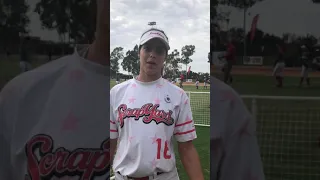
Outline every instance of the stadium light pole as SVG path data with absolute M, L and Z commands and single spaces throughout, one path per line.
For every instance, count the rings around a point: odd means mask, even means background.
M 147 22 L 149 23 L 147 24 L 153 28 L 155 25 L 156 27 L 156 22 L 154 21 L 150 22 Z

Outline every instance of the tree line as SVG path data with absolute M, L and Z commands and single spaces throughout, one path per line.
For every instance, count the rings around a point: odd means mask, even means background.
M 213 0 L 211 3 L 211 30 L 210 35 L 212 39 L 210 43 L 212 48 L 210 52 L 217 51 L 224 51 L 226 47 L 224 45 L 227 39 L 230 35 L 236 48 L 236 55 L 240 57 L 244 55 L 244 51 L 246 54 L 246 56 L 266 56 L 270 57 L 269 60 L 274 60 L 278 53 L 277 45 L 282 46 L 285 52 L 284 56 L 285 60 L 287 66 L 299 66 L 301 63 L 299 57 L 301 56 L 300 51 L 300 46 L 305 45 L 311 48 L 318 43 L 317 37 L 310 34 L 306 34 L 305 36 L 299 36 L 292 33 L 285 33 L 280 36 L 264 32 L 260 29 L 256 29 L 255 35 L 253 40 L 250 40 L 251 32 L 245 33 L 243 28 L 232 28 L 225 32 L 219 31 L 219 22 L 228 22 L 230 13 L 221 11 L 218 10 L 221 5 L 227 6 L 231 6 L 241 10 L 246 13 L 248 9 L 255 5 L 255 4 L 264 0 L 249 0 L 245 1 L 221 0 Z M 263 62 L 269 64 L 273 64 L 273 62 Z M 319 0 L 312 2 L 314 3 L 319 3 Z
M 132 75 L 138 75 L 140 69 L 139 56 L 138 57 L 139 51 L 139 46 L 135 45 L 132 50 L 131 48 L 125 52 L 123 47 L 116 47 L 111 51 L 110 56 L 110 62 L 111 76 L 114 78 L 118 76 L 124 77 L 122 73 L 119 73 L 120 66 L 121 64 L 122 69 L 128 72 Z M 181 73 L 186 74 L 188 66 L 194 60 L 190 58 L 195 52 L 195 45 L 186 45 L 181 48 L 181 51 L 174 49 L 168 53 L 165 61 L 164 68 L 164 76 L 168 78 L 175 78 L 179 77 Z M 204 78 L 205 73 L 197 73 L 190 71 L 187 78 Z M 185 70 L 180 70 L 183 64 Z M 123 61 L 120 63 L 121 59 Z
M 8 47 L 11 47 L 11 51 L 19 44 L 22 36 L 28 36 L 29 32 L 28 26 L 30 22 L 27 12 L 32 11 L 38 14 L 43 28 L 49 30 L 54 30 L 58 33 L 60 41 L 65 44 L 76 43 L 90 44 L 93 40 L 96 26 L 96 2 L 93 0 L 79 0 L 75 1 L 67 0 L 39 0 L 34 9 L 31 9 L 30 5 L 24 0 L 2 0 L 0 3 L 0 35 L 0 47 L 6 51 Z

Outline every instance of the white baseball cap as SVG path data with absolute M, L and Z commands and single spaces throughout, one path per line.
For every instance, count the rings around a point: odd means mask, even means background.
M 165 45 L 167 50 L 170 50 L 169 42 L 167 37 L 164 33 L 163 31 L 157 29 L 153 29 L 151 30 L 150 30 L 144 33 L 140 39 L 140 46 L 144 44 L 150 40 L 156 38 L 160 39 Z

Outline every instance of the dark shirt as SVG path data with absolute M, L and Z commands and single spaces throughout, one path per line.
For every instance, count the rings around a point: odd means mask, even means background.
M 229 43 L 227 46 L 227 52 L 226 57 L 225 57 L 228 62 L 234 63 L 235 61 L 236 54 L 235 47 L 232 43 Z
M 28 50 L 26 45 L 23 45 L 21 48 L 20 57 L 20 61 L 30 62 L 30 59 Z

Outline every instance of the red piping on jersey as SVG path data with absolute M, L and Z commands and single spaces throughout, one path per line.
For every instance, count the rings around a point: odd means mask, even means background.
M 179 124 L 175 125 L 175 127 L 186 125 L 192 123 L 192 120 Z
M 110 123 L 115 124 L 116 124 L 115 121 L 110 120 Z
M 110 129 L 110 132 L 118 132 L 118 130 L 114 130 Z
M 178 132 L 173 135 L 182 135 L 190 133 L 195 131 L 195 129 L 193 129 L 188 131 L 182 132 Z

